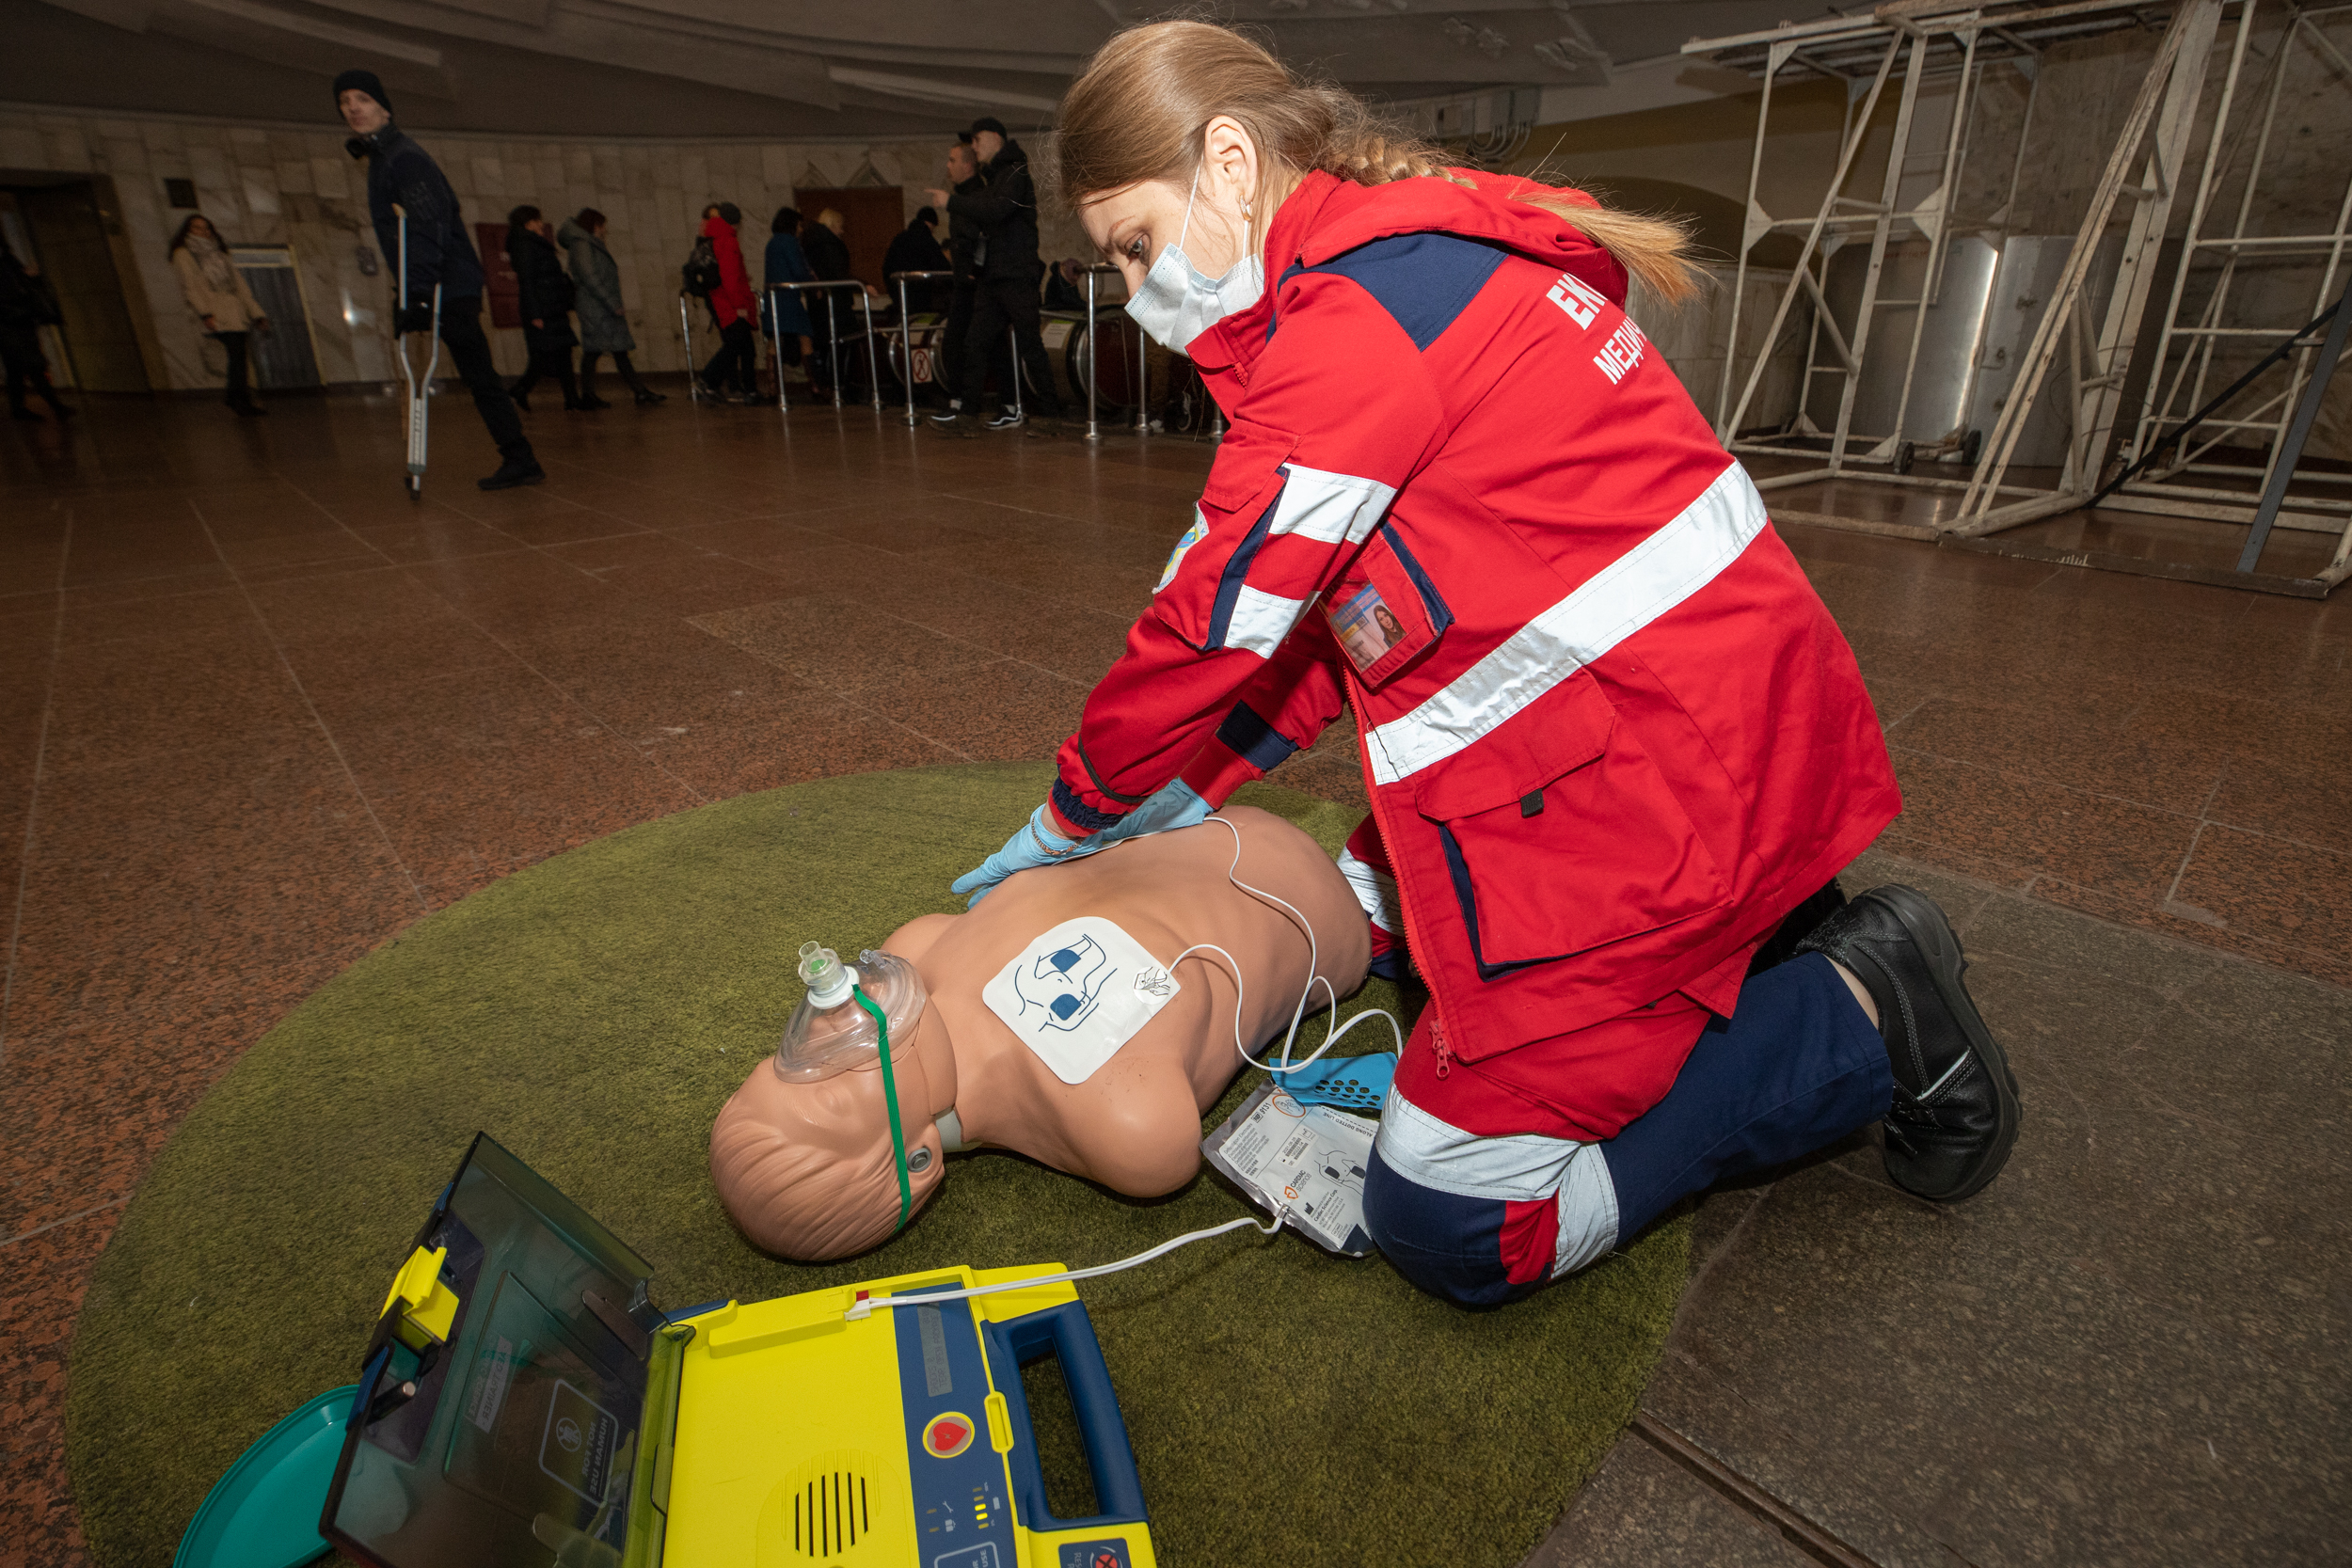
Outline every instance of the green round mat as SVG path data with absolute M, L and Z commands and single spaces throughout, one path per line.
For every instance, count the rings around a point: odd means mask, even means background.
M 819 1268 L 783 1263 L 753 1250 L 728 1224 L 707 1178 L 707 1132 L 723 1100 L 773 1046 L 801 993 L 790 956 L 808 938 L 852 951 L 922 911 L 954 909 L 946 883 L 1000 843 L 1047 788 L 1047 768 L 1023 763 L 852 775 L 737 799 L 628 830 L 518 873 L 422 921 L 333 980 L 247 1053 L 165 1147 L 97 1266 L 72 1341 L 67 1433 L 72 1486 L 93 1558 L 105 1568 L 163 1565 L 212 1481 L 285 1413 L 352 1377 L 393 1268 L 474 1132 L 485 1129 L 654 1262 L 658 1298 L 674 1307 L 732 1294 L 747 1300 L 945 1264 L 1101 1263 L 1246 1212 L 1240 1197 L 1209 1174 L 1162 1201 L 1132 1202 L 1005 1153 L 960 1157 L 932 1206 L 876 1254 Z M 1163 1560 L 1179 1567 L 1286 1562 L 1511 1564 L 1532 1550 L 1632 1413 L 1688 1274 L 1687 1227 L 1678 1221 L 1566 1283 L 1499 1311 L 1465 1312 L 1416 1292 L 1378 1259 L 1333 1259 L 1298 1237 L 1221 1237 L 1083 1288 L 1132 1434 Z M 1294 819 L 1336 852 L 1353 814 L 1285 790 L 1254 784 L 1240 799 Z M 1395 992 L 1376 981 L 1347 1006 L 1396 1006 Z M 1215 1126 L 1260 1075 L 1250 1071 L 1206 1123 Z M 1041 1430 L 1050 1474 L 1063 1438 Z

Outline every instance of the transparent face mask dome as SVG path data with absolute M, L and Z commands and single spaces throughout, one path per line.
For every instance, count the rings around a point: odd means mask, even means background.
M 859 952 L 854 967 L 843 965 L 834 952 L 810 942 L 801 949 L 799 974 L 810 990 L 794 1013 L 771 1063 L 776 1074 L 788 1083 L 818 1082 L 851 1069 L 874 1069 L 880 1062 L 875 1021 L 850 994 L 852 985 L 882 1009 L 887 1021 L 894 1064 L 909 1054 L 929 994 L 914 965 L 894 955 L 870 949 Z

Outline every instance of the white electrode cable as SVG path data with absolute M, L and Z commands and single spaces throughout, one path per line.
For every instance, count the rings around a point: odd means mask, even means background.
M 945 1292 L 924 1292 L 894 1297 L 861 1297 L 843 1312 L 845 1321 L 863 1321 L 876 1308 L 899 1305 L 923 1306 L 1013 1291 L 1025 1290 L 1102 1276 L 1153 1261 L 1180 1247 L 1247 1227 L 1270 1238 L 1281 1228 L 1284 1215 L 1278 1212 L 1271 1223 L 1263 1226 L 1247 1216 L 1218 1226 L 1184 1234 L 1130 1258 L 1104 1265 Z
M 1283 1041 L 1279 1061 L 1261 1062 L 1252 1056 L 1243 1040 L 1242 1019 L 1246 989 L 1239 965 L 1228 950 L 1213 942 L 1198 942 L 1181 951 L 1167 966 L 1171 973 L 1184 958 L 1197 952 L 1215 952 L 1225 958 L 1236 982 L 1237 991 L 1234 1012 L 1234 1035 L 1237 1051 L 1244 1062 L 1273 1074 L 1296 1071 L 1313 1064 L 1354 1027 L 1373 1018 L 1388 1021 L 1401 1056 L 1404 1036 L 1396 1019 L 1384 1009 L 1368 1009 L 1340 1026 L 1337 1022 L 1338 996 L 1329 980 L 1319 974 L 1319 945 L 1311 923 L 1296 908 L 1276 895 L 1239 880 L 1236 874 L 1241 854 L 1241 836 L 1237 824 L 1215 814 L 1205 819 L 1227 827 L 1234 837 L 1234 853 L 1228 873 L 1228 881 L 1237 889 L 1284 910 L 1305 933 L 1310 944 L 1310 979 L 1301 993 Z M 1318 984 L 1329 998 L 1332 1017 L 1325 1041 L 1306 1059 L 1295 1063 L 1290 1060 L 1295 1037 L 1304 1021 L 1307 1003 Z

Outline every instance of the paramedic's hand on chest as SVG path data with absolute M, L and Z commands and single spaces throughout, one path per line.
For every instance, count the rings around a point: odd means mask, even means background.
M 1159 1196 L 1189 1181 L 1200 1166 L 1200 1118 L 1237 1074 L 1234 978 L 1224 958 L 1204 951 L 1166 966 L 1193 943 L 1217 943 L 1242 969 L 1241 1043 L 1253 1050 L 1287 1024 L 1309 974 L 1309 942 L 1289 915 L 1231 885 L 1227 871 L 1291 903 L 1314 927 L 1319 972 L 1343 997 L 1360 985 L 1370 955 L 1363 911 L 1328 855 L 1298 828 L 1248 806 L 1221 813 L 1241 833 L 1237 870 L 1233 832 L 1215 821 L 1119 844 L 1100 853 L 1008 876 L 967 914 L 925 916 L 903 927 L 882 945 L 917 968 L 930 997 L 915 1039 L 893 1049 L 901 1120 L 918 1208 L 944 1179 L 948 1139 L 1011 1149 L 1132 1196 Z M 719 1194 L 749 1238 L 769 1251 L 808 1259 L 846 1256 L 887 1238 L 898 1214 L 897 1175 L 879 1070 L 855 1069 L 814 1084 L 786 1084 L 764 1060 L 721 1113 L 712 1133 L 711 1165 Z

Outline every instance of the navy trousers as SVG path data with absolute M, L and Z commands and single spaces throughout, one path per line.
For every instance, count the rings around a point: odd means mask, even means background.
M 1742 988 L 1733 1016 L 1710 1021 L 1664 1099 L 1597 1148 L 1608 1180 L 1563 1181 L 1563 1199 L 1600 1212 L 1560 1216 L 1563 1235 L 1603 1233 L 1600 1253 L 1637 1235 L 1680 1199 L 1726 1180 L 1788 1163 L 1883 1117 L 1891 1102 L 1893 1080 L 1883 1038 L 1826 957 L 1811 953 L 1752 976 Z M 1428 1187 L 1391 1167 L 1375 1148 L 1365 1186 L 1366 1228 L 1394 1266 L 1424 1290 L 1467 1305 L 1492 1305 L 1525 1294 L 1547 1280 L 1510 1280 L 1503 1254 L 1504 1201 Z M 1605 1206 L 1613 1197 L 1613 1235 Z

